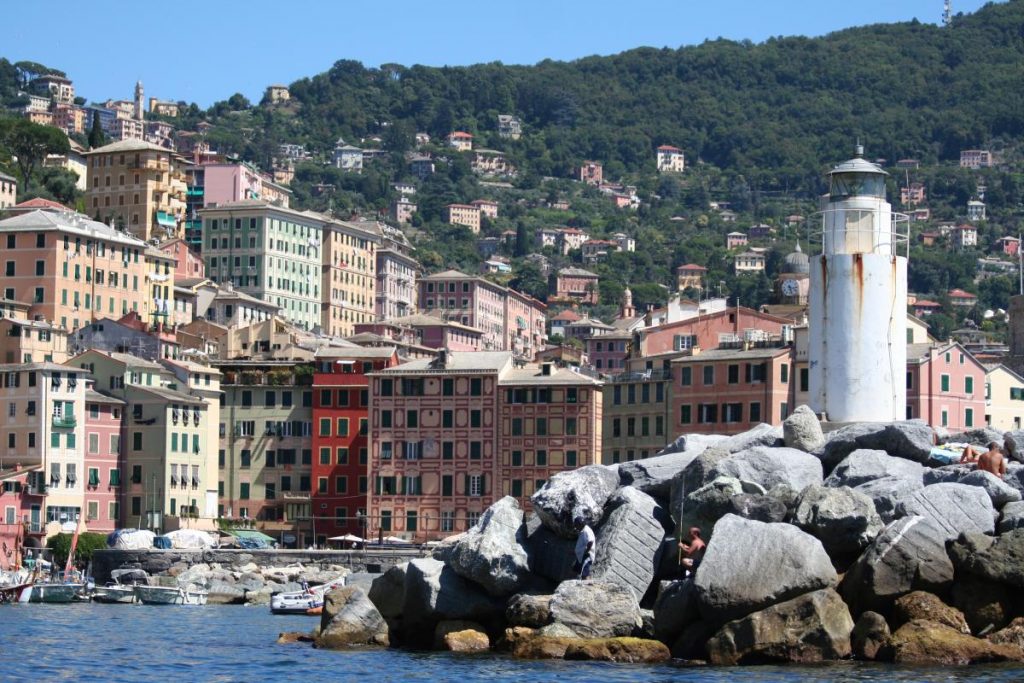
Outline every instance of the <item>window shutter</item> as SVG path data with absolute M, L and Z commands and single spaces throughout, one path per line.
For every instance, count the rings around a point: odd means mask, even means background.
M 464 477 L 464 488 L 463 495 L 469 495 L 470 491 L 470 477 L 467 473 Z
M 481 475 L 480 484 L 480 495 L 482 496 L 486 495 L 487 491 L 486 485 L 487 485 L 486 479 L 486 475 Z
M 750 363 L 745 363 L 745 383 L 752 383 L 752 372 Z

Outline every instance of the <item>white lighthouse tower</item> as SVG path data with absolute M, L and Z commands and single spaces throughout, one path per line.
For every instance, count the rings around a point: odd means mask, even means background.
M 862 158 L 862 149 L 858 144 L 856 157 L 837 166 L 829 173 L 830 190 L 822 212 L 821 254 L 811 257 L 809 303 L 809 371 L 811 408 L 835 422 L 892 421 L 905 418 L 907 261 L 908 235 L 899 228 L 906 224 L 906 216 L 893 213 L 886 199 L 885 179 L 888 173 Z

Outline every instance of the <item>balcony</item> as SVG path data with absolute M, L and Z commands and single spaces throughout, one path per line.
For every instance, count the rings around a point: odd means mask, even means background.
M 54 415 L 52 418 L 52 428 L 75 428 L 77 424 L 76 418 L 73 416 L 60 416 Z

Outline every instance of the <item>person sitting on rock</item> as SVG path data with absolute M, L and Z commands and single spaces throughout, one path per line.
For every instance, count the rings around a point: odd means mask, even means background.
M 699 527 L 694 526 L 689 529 L 688 534 L 688 543 L 680 541 L 678 545 L 683 554 L 680 563 L 686 571 L 692 574 L 696 571 L 703 557 L 706 546 L 705 542 L 701 539 L 701 531 Z
M 591 528 L 581 516 L 574 519 L 574 527 L 578 533 L 578 536 L 575 548 L 576 564 L 579 571 L 579 579 L 584 580 L 588 579 L 591 573 L 592 565 L 596 555 L 595 546 L 595 534 Z
M 994 441 L 989 443 L 989 450 L 978 457 L 977 464 L 977 470 L 987 471 L 1003 479 L 1006 472 L 1005 458 L 1003 457 L 1002 450 L 998 442 Z

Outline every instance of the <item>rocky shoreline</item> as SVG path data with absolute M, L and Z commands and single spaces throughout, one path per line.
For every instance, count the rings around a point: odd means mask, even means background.
M 534 513 L 527 518 L 512 497 L 497 501 L 470 531 L 447 540 L 432 556 L 394 566 L 365 588 L 353 585 L 329 594 L 314 641 L 317 647 L 393 646 L 466 652 L 501 649 L 516 657 L 655 662 L 675 658 L 721 665 L 826 661 L 852 658 L 910 664 L 962 664 L 1024 660 L 1024 502 L 1024 432 L 998 433 L 982 429 L 955 435 L 937 434 L 922 421 L 848 425 L 826 432 L 810 410 L 801 406 L 780 429 L 764 425 L 733 437 L 686 435 L 655 458 L 612 466 L 593 465 L 554 476 L 532 499 Z M 966 441 L 980 446 L 1004 439 L 1011 457 L 1005 481 L 968 464 L 934 466 L 928 460 L 935 441 Z M 581 516 L 595 529 L 597 554 L 590 581 L 573 579 L 574 519 Z M 701 526 L 709 545 L 695 576 L 683 578 L 678 568 L 677 529 Z

